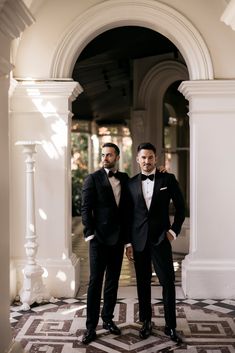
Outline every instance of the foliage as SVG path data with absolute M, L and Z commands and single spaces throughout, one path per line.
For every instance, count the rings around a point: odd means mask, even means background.
M 82 187 L 84 179 L 88 173 L 88 134 L 84 133 L 73 132 L 71 136 L 71 158 L 72 180 L 72 217 L 81 215 L 81 195 Z

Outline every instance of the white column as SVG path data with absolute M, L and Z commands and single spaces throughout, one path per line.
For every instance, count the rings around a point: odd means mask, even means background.
M 25 248 L 27 259 L 27 263 L 23 271 L 24 276 L 22 289 L 20 291 L 20 300 L 22 304 L 22 310 L 30 310 L 30 305 L 35 302 L 40 303 L 44 300 L 50 300 L 50 295 L 43 283 L 42 278 L 44 271 L 42 267 L 37 262 L 36 257 L 38 248 L 35 215 L 34 177 L 35 169 L 35 164 L 34 155 L 36 152 L 36 146 L 39 142 L 24 141 L 20 142 L 17 142 L 17 145 L 23 146 L 23 153 L 26 157 L 25 163 L 26 167 L 25 171 L 26 175 L 26 234 L 25 236 L 26 242 L 24 246 Z
M 71 164 L 70 131 L 71 120 L 70 103 L 81 92 L 81 88 L 78 83 L 71 81 L 19 81 L 12 95 L 10 121 L 11 146 L 18 141 L 41 141 L 41 146 L 37 153 L 37 172 L 35 176 L 35 184 L 37 188 L 35 192 L 35 216 L 37 220 L 37 231 L 39 235 L 38 262 L 44 268 L 43 281 L 52 297 L 72 297 L 76 294 L 80 284 L 80 262 L 76 255 L 72 253 L 71 228 Z M 17 278 L 17 290 L 21 289 L 23 280 L 22 269 L 25 265 L 24 240 L 24 232 L 26 215 L 25 194 L 23 177 L 24 173 L 22 153 L 18 149 L 11 147 L 11 228 L 12 257 L 16 268 Z
M 234 255 L 235 243 L 235 225 L 234 221 L 235 199 L 235 185 L 234 181 L 235 167 L 234 161 L 235 141 L 234 137 L 235 125 L 235 81 L 215 80 L 217 81 L 186 81 L 181 84 L 179 89 L 189 101 L 190 133 L 190 250 L 182 265 L 182 281 L 183 289 L 187 297 L 194 298 L 235 298 L 235 259 Z
M 132 175 L 134 175 L 139 172 L 139 168 L 135 158 L 137 154 L 137 148 L 140 143 L 147 141 L 149 141 L 149 137 L 145 135 L 147 135 L 146 130 L 146 126 L 147 124 L 145 120 L 146 120 L 146 111 L 144 110 L 134 110 L 132 111 L 131 120 L 131 128 L 130 126 L 132 141 L 132 157 L 133 155 L 132 162 Z

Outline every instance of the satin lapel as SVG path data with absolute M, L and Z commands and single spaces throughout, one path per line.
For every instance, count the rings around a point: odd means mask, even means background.
M 147 206 L 144 198 L 142 186 L 141 173 L 138 176 L 138 177 L 136 181 L 136 187 L 137 199 L 145 205 L 145 206 L 147 210 Z
M 107 196 L 111 199 L 112 199 L 116 206 L 116 203 L 112 188 L 112 187 L 108 179 L 108 177 L 106 171 L 102 168 L 101 170 L 100 168 L 99 179 L 101 184 L 104 188 L 105 192 L 105 197 L 107 197 Z M 107 191 L 108 195 L 106 193 Z
M 157 200 L 157 196 L 161 187 L 162 182 L 161 181 L 159 177 L 160 172 L 156 172 L 155 177 L 154 186 L 153 193 L 150 206 L 149 211 L 151 210 L 153 204 L 154 205 L 155 203 L 156 198 Z

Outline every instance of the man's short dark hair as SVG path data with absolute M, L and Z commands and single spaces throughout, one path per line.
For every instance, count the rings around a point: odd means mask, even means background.
M 102 145 L 102 148 L 107 147 L 115 148 L 114 149 L 116 153 L 116 155 L 120 155 L 120 149 L 119 148 L 116 144 L 109 142 L 106 143 Z
M 140 144 L 139 145 L 137 148 L 137 153 L 141 150 L 146 149 L 144 150 L 149 150 L 153 151 L 156 156 L 156 149 L 154 145 L 148 142 L 145 142 Z

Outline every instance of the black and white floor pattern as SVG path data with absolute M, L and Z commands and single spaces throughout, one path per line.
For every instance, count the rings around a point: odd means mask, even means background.
M 122 353 L 126 352 L 137 353 L 172 352 L 176 351 L 180 353 L 186 352 L 195 353 L 235 353 L 235 300 L 197 300 L 177 299 L 177 328 L 185 340 L 181 346 L 175 345 L 164 333 L 164 313 L 161 299 L 153 298 L 152 303 L 154 328 L 153 333 L 148 339 L 142 341 L 139 337 L 138 308 L 137 299 L 133 296 L 135 289 L 131 287 L 121 289 L 122 294 L 127 293 L 126 297 L 119 297 L 116 307 L 114 320 L 122 330 L 121 336 L 113 336 L 103 329 L 101 320 L 97 329 L 97 339 L 88 346 L 84 346 L 80 341 L 85 328 L 86 312 L 86 301 L 85 297 L 73 299 L 57 299 L 55 303 L 49 303 L 31 307 L 29 311 L 25 312 L 21 311 L 21 307 L 15 303 L 11 308 L 11 324 L 15 341 L 20 341 L 25 351 L 31 353 L 43 352 L 50 353 Z

